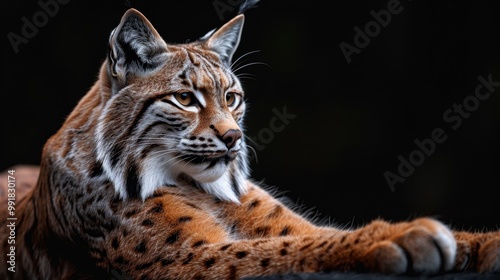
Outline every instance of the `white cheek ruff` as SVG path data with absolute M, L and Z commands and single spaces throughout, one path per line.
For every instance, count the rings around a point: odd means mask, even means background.
M 207 170 L 207 167 L 210 163 L 195 165 L 197 166 L 186 166 L 185 170 L 184 172 L 190 176 L 195 180 L 199 182 L 204 183 L 212 182 L 223 176 L 226 171 L 228 170 L 228 166 L 221 162 L 219 162 L 214 166 Z
M 179 175 L 174 168 L 169 168 L 169 163 L 167 163 L 173 159 L 171 158 L 165 161 L 165 158 L 152 157 L 145 160 L 142 166 L 142 170 L 140 178 L 141 184 L 141 198 L 144 200 L 152 195 L 157 188 L 168 185 L 175 185 L 176 183 L 175 178 Z
M 194 180 L 195 184 L 209 194 L 224 201 L 230 201 L 235 203 L 239 203 L 239 197 L 246 192 L 246 179 L 245 174 L 236 168 L 238 162 L 234 161 L 228 165 L 220 163 L 206 171 L 207 164 L 195 165 L 185 165 L 185 163 L 175 164 L 170 163 L 165 158 L 153 157 L 145 160 L 142 167 L 141 178 L 141 197 L 143 200 L 151 196 L 158 187 L 169 185 L 182 186 L 183 182 L 179 181 L 180 174 L 185 174 Z
M 120 194 L 118 195 L 123 199 L 127 198 L 125 183 L 123 179 L 123 173 L 122 169 L 112 168 L 111 164 L 110 151 L 112 149 L 111 145 L 106 142 L 104 138 L 104 131 L 106 128 L 103 120 L 105 113 L 100 117 L 95 134 L 97 140 L 96 151 L 98 161 L 102 161 L 102 167 L 106 175 L 113 183 L 116 192 Z
M 225 174 L 218 179 L 212 182 L 204 183 L 199 183 L 199 186 L 208 193 L 224 201 L 229 201 L 235 203 L 240 204 L 240 195 L 246 193 L 247 187 L 246 189 L 245 178 L 238 174 L 232 174 L 228 170 Z

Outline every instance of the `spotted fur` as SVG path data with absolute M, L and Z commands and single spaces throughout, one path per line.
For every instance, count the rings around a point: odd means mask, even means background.
M 47 141 L 43 151 L 38 182 L 32 190 L 17 201 L 16 244 L 10 244 L 5 215 L 0 220 L 1 264 L 5 265 L 10 258 L 5 254 L 15 245 L 15 272 L 0 270 L 1 279 L 90 279 L 106 276 L 140 279 L 237 279 L 246 276 L 327 271 L 358 271 L 402 274 L 409 273 L 428 275 L 451 270 L 500 271 L 500 232 L 478 233 L 454 232 L 437 220 L 424 218 L 398 223 L 389 223 L 379 219 L 357 229 L 344 229 L 314 224 L 290 209 L 264 189 L 248 178 L 247 155 L 243 129 L 245 106 L 244 92 L 237 76 L 231 71 L 231 61 L 239 41 L 244 19 L 242 13 L 196 42 L 184 44 L 167 44 L 144 16 L 136 10 L 130 8 L 110 37 L 110 50 L 96 83 L 81 100 L 58 132 Z

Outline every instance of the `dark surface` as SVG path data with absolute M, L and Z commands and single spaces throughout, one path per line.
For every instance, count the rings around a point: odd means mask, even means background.
M 254 51 L 243 58 L 240 63 L 259 63 L 240 69 L 248 102 L 246 134 L 258 140 L 254 147 L 259 161 L 251 160 L 252 177 L 276 188 L 310 213 L 309 217 L 344 226 L 359 226 L 379 217 L 394 221 L 430 214 L 459 229 L 497 229 L 499 224 L 498 198 L 494 191 L 499 187 L 500 153 L 500 86 L 476 107 L 455 131 L 443 118 L 444 112 L 474 93 L 480 75 L 500 82 L 500 36 L 498 10 L 492 6 L 495 1 L 401 1 L 402 12 L 392 15 L 390 21 L 348 64 L 339 46 L 342 42 L 354 45 L 355 26 L 362 28 L 374 19 L 370 12 L 386 9 L 388 1 L 335 1 L 330 7 L 319 1 L 282 1 L 264 0 L 255 8 L 248 11 L 241 43 L 235 57 Z M 232 3 L 236 1 L 70 1 L 59 8 L 15 54 L 7 36 L 9 31 L 21 35 L 24 16 L 30 20 L 42 8 L 34 1 L 2 1 L 3 21 L 1 124 L 2 128 L 0 170 L 19 163 L 38 164 L 44 142 L 54 134 L 79 100 L 92 85 L 106 53 L 108 36 L 130 4 L 144 13 L 167 42 L 182 42 L 195 39 L 230 19 L 237 9 L 218 14 L 213 3 Z M 447 137 L 404 182 L 397 183 L 392 191 L 384 178 L 384 171 L 397 172 L 399 155 L 406 159 L 417 147 L 414 141 L 429 138 L 435 128 L 442 128 Z M 276 110 L 282 112 L 284 107 L 293 118 L 270 134 Z

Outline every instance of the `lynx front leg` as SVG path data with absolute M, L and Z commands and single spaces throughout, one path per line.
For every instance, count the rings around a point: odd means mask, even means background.
M 296 236 L 311 235 L 340 234 L 345 231 L 338 229 L 326 227 L 320 227 L 312 223 L 305 218 L 294 212 L 281 202 L 255 184 L 248 182 L 248 192 L 240 198 L 241 204 L 230 203 L 226 202 L 221 203 L 223 218 L 231 224 L 233 229 L 242 236 L 248 238 L 256 238 L 278 236 Z
M 101 245 L 96 247 L 105 249 L 94 257 L 100 266 L 112 270 L 120 270 L 136 279 L 155 279 L 161 277 L 176 279 L 236 279 L 242 277 L 274 274 L 316 272 L 333 270 L 344 271 L 359 269 L 376 272 L 391 273 L 400 273 L 413 272 L 421 274 L 431 274 L 450 268 L 454 255 L 454 239 L 446 228 L 438 222 L 427 219 L 423 219 L 408 223 L 394 224 L 378 221 L 352 232 L 327 232 L 306 235 L 271 236 L 263 238 L 243 239 L 234 239 L 213 208 L 207 209 L 202 202 L 208 202 L 209 198 L 194 197 L 167 191 L 161 195 L 147 200 L 143 203 L 137 201 L 124 204 L 118 203 L 114 212 L 122 217 L 123 222 L 109 234 Z
M 376 221 L 366 226 L 353 231 L 347 231 L 329 227 L 318 227 L 290 210 L 257 186 L 249 185 L 249 192 L 241 199 L 242 205 L 225 204 L 224 212 L 228 220 L 232 222 L 240 233 L 252 238 L 261 237 L 290 236 L 313 236 L 329 244 L 335 244 L 335 250 L 328 252 L 330 260 L 324 262 L 330 264 L 324 268 L 342 270 L 363 269 L 367 271 L 372 271 L 388 273 L 404 273 L 431 274 L 451 270 L 456 250 L 456 243 L 449 229 L 439 222 L 431 219 L 418 219 L 412 222 L 391 224 L 383 221 Z
M 244 239 L 233 239 L 224 222 L 218 217 L 216 208 L 209 207 L 203 202 L 213 205 L 213 199 L 207 196 L 187 195 L 167 190 L 160 195 L 142 202 L 135 201 L 124 204 L 118 202 L 113 211 L 125 222 L 110 233 L 100 248 L 105 247 L 104 253 L 95 256 L 100 266 L 112 270 L 122 271 L 134 279 L 156 279 L 160 278 L 177 279 L 237 279 L 241 277 L 286 273 L 315 272 L 332 267 L 330 255 L 335 251 L 334 244 L 339 242 L 341 238 L 310 236 L 288 236 L 268 238 Z

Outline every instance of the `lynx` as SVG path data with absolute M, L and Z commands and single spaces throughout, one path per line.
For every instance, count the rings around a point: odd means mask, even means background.
M 125 13 L 109 38 L 109 51 L 95 83 L 70 114 L 58 132 L 47 141 L 42 154 L 37 184 L 16 202 L 16 232 L 15 245 L 10 242 L 5 212 L 0 220 L 1 264 L 8 264 L 11 245 L 16 249 L 15 272 L 3 269 L 0 273 L 1 279 L 50 279 L 91 278 L 118 273 L 132 279 L 238 279 L 246 276 L 333 271 L 352 271 L 394 274 L 432 275 L 445 272 L 466 270 L 484 272 L 500 271 L 500 231 L 478 233 L 454 231 L 438 220 L 424 217 L 404 222 L 373 221 L 361 227 L 348 229 L 316 224 L 292 210 L 271 192 L 250 178 L 244 132 L 245 92 L 237 76 L 231 69 L 232 58 L 239 43 L 244 23 L 242 12 L 219 28 L 208 33 L 196 41 L 182 44 L 166 43 L 143 14 L 132 8 Z

